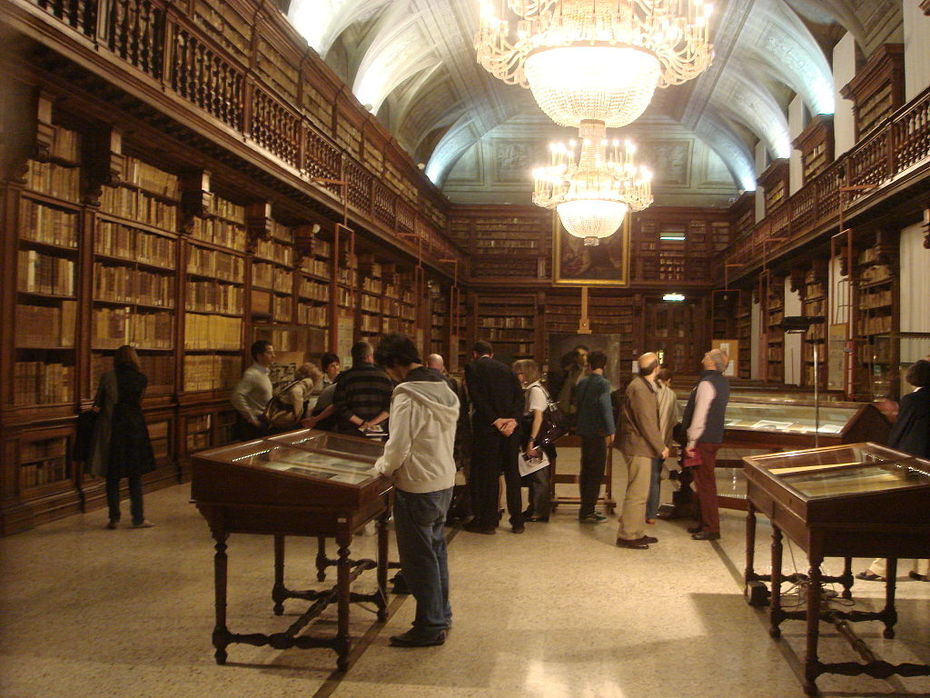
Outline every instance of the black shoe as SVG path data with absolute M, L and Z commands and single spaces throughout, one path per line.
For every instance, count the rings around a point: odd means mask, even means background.
M 861 580 L 870 581 L 882 582 L 886 581 L 885 577 L 874 573 L 869 570 L 857 573 L 856 578 Z
M 473 521 L 461 527 L 466 531 L 479 534 L 492 535 L 496 533 L 496 527 L 489 527 L 483 526 Z
M 702 531 L 697 533 L 696 533 L 691 536 L 693 540 L 717 540 L 721 538 L 720 533 L 711 532 L 707 531 Z
M 630 540 L 619 538 L 616 539 L 616 546 L 619 547 L 633 549 L 648 549 L 649 545 L 646 541 L 646 536 L 638 539 Z
M 926 575 L 922 575 L 917 572 L 913 570 L 909 572 L 909 578 L 919 581 L 928 581 L 928 577 Z
M 701 526 L 699 525 L 697 526 L 689 527 L 687 528 L 687 532 L 691 534 L 699 533 L 703 530 Z
M 411 630 L 403 634 L 390 637 L 389 641 L 391 646 L 400 647 L 424 647 L 435 646 L 444 644 L 446 637 L 445 631 L 441 631 L 435 636 L 430 638 L 415 636 Z
M 643 536 L 643 540 L 648 544 L 654 544 L 658 542 L 658 539 L 654 537 L 648 536 Z
M 584 523 L 592 523 L 596 524 L 600 523 L 604 523 L 609 519 L 605 515 L 599 512 L 593 512 L 593 513 L 582 516 L 579 517 L 579 522 Z
M 534 511 L 530 509 L 529 509 L 522 511 L 522 517 L 523 515 L 524 519 L 528 519 L 534 516 Z
M 538 516 L 533 515 L 524 518 L 526 522 L 548 522 L 550 517 L 546 516 Z
M 521 534 L 525 532 L 525 525 L 521 524 L 517 525 L 512 526 L 512 532 L 515 534 Z

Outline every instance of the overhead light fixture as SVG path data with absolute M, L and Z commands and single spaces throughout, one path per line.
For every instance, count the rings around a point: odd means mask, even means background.
M 619 228 L 628 212 L 641 210 L 652 204 L 651 182 L 652 174 L 648 169 L 635 164 L 635 145 L 629 141 L 607 140 L 605 124 L 599 121 L 583 121 L 580 130 L 580 142 L 550 143 L 550 164 L 533 170 L 534 188 L 533 201 L 536 205 L 556 210 L 565 229 L 572 235 L 584 239 L 586 245 L 598 245 L 600 239 L 610 236 Z
M 621 127 L 637 119 L 649 104 L 656 88 L 682 83 L 704 72 L 714 57 L 708 27 L 712 5 L 701 0 L 484 0 L 475 45 L 479 64 L 503 82 L 528 87 L 541 108 L 554 121 L 563 126 L 580 127 L 582 121 L 592 119 L 603 121 L 607 127 Z M 508 13 L 516 22 L 503 19 Z
M 663 296 L 662 300 L 666 302 L 681 302 L 685 300 L 685 295 L 678 293 L 667 293 Z
M 665 234 L 660 234 L 659 239 L 663 241 L 686 241 L 686 236 L 682 233 L 663 233 Z

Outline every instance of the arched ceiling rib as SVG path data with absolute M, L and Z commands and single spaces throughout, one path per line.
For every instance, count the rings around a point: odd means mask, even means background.
M 479 0 L 293 0 L 289 16 L 323 57 L 338 39 L 347 53 L 354 93 L 377 114 L 382 104 L 390 105 L 381 112 L 389 129 L 416 158 L 427 162 L 426 173 L 440 186 L 461 156 L 500 126 L 523 114 L 540 113 L 525 89 L 509 87 L 490 77 L 476 63 L 472 42 L 477 23 Z M 727 0 L 714 20 L 715 64 L 698 79 L 658 95 L 649 111 L 655 116 L 670 117 L 691 134 L 719 156 L 732 176 L 734 189 L 754 189 L 752 148 L 760 139 L 773 157 L 786 157 L 791 151 L 786 109 L 791 92 L 799 94 L 810 113 L 832 113 L 834 89 L 829 63 L 809 26 L 825 42 L 831 36 L 815 27 L 839 22 L 861 42 L 874 43 L 890 36 L 900 15 L 899 0 Z

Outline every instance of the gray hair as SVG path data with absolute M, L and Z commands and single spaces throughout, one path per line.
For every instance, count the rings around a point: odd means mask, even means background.
M 709 352 L 709 356 L 713 362 L 716 369 L 721 372 L 724 372 L 729 362 L 728 356 L 722 349 L 713 349 Z

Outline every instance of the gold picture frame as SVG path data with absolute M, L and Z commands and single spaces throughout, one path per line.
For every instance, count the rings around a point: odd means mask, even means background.
M 585 247 L 582 239 L 570 235 L 561 223 L 558 214 L 553 210 L 553 278 L 555 284 L 624 287 L 630 286 L 630 257 L 631 215 L 627 215 L 619 230 L 611 236 L 601 240 L 597 247 Z

